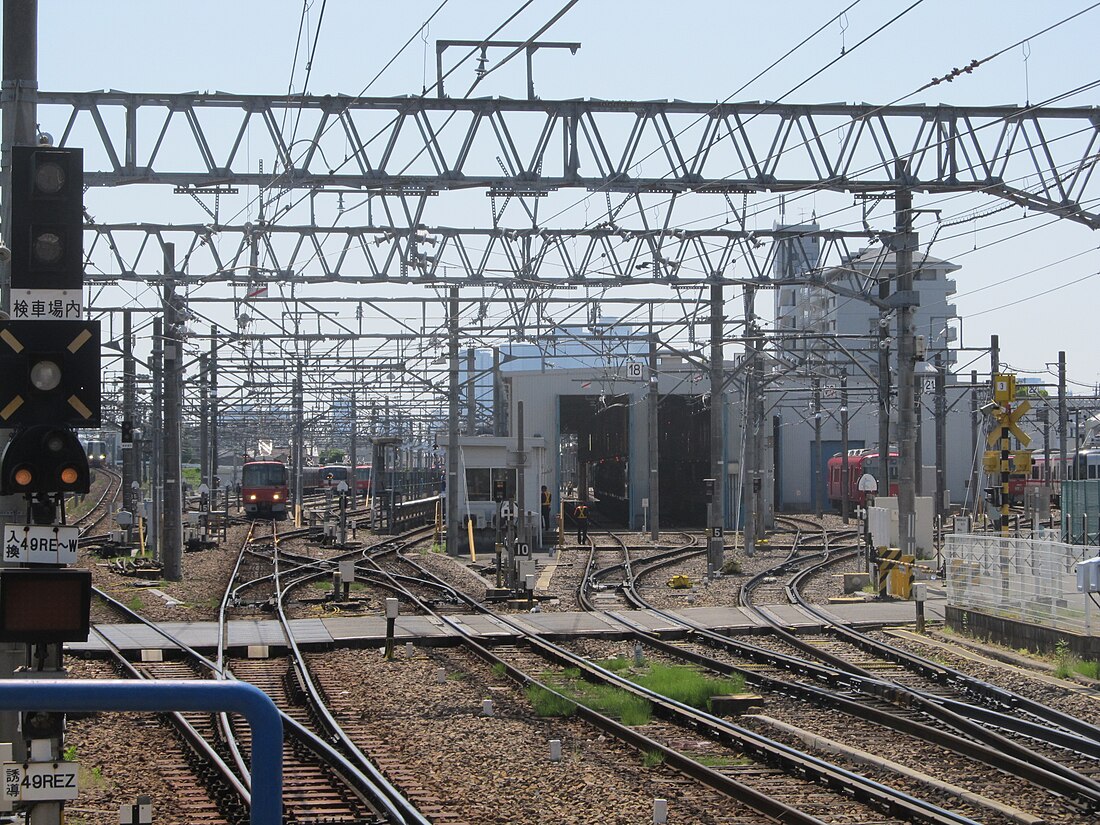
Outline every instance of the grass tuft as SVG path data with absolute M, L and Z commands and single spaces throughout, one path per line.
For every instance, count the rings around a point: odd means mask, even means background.
M 648 768 L 660 766 L 664 763 L 665 757 L 663 753 L 659 751 L 646 751 L 643 756 L 643 765 Z
M 738 676 L 734 676 L 723 678 L 708 676 L 691 667 L 683 666 L 675 666 L 653 663 L 648 666 L 648 672 L 643 672 L 631 677 L 637 684 L 681 702 L 700 709 L 708 709 L 711 696 L 740 693 L 744 691 L 744 679 Z
M 540 686 L 531 685 L 526 688 L 526 694 L 536 714 L 541 717 L 563 717 L 572 716 L 576 710 L 576 703 L 554 692 L 548 690 Z

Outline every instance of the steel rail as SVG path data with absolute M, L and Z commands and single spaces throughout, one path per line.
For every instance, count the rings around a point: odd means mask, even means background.
M 517 636 L 550 658 L 571 667 L 578 667 L 597 680 L 613 684 L 653 703 L 667 718 L 695 729 L 708 730 L 725 741 L 757 754 L 769 763 L 782 765 L 785 771 L 796 776 L 807 777 L 833 788 L 842 787 L 855 798 L 880 810 L 905 811 L 910 821 L 959 825 L 975 825 L 974 821 L 861 776 L 704 712 L 675 701 L 633 683 L 533 634 L 520 624 L 503 615 L 493 613 L 496 619 L 513 629 Z M 719 789 L 751 805 L 755 803 L 765 806 L 756 810 L 786 822 L 807 821 L 807 815 L 720 774 L 679 753 L 626 728 L 621 734 L 638 747 L 661 751 L 671 764 L 701 782 L 721 781 L 727 790 Z M 574 702 L 511 665 L 482 645 L 462 625 L 434 612 L 421 603 L 420 607 L 446 624 L 485 661 L 502 665 L 508 674 L 522 685 L 534 685 L 557 695 L 569 702 Z M 578 714 L 617 737 L 624 726 L 577 704 Z M 475 611 L 486 612 L 482 606 L 463 594 L 463 600 Z M 420 568 L 425 575 L 436 577 L 430 571 Z M 409 598 L 418 601 L 412 593 Z
M 975 678 L 956 669 L 886 645 L 856 630 L 837 623 L 835 619 L 802 597 L 798 586 L 827 562 L 822 562 L 799 571 L 789 582 L 789 591 L 793 602 L 825 622 L 827 631 L 866 651 L 903 666 L 929 679 L 952 687 L 1012 713 L 1022 711 L 1071 733 L 1047 741 L 1100 759 L 1100 728 L 1087 722 L 1009 690 Z M 969 716 L 984 717 L 989 723 L 1012 729 L 1013 720 L 1009 713 L 984 708 L 919 691 L 928 698 Z M 1021 727 L 1017 732 L 1042 738 L 1035 729 Z M 872 675 L 865 670 L 862 675 Z
M 896 704 L 915 708 L 990 747 L 998 760 L 1010 756 L 1014 761 L 1013 770 L 1038 785 L 1072 799 L 1079 799 L 1092 809 L 1100 809 L 1100 782 L 1034 752 L 973 720 L 959 710 L 949 708 L 925 694 L 894 682 L 884 681 L 844 659 L 813 646 L 785 627 L 766 611 L 751 603 L 747 584 L 741 591 L 740 602 L 763 620 L 777 637 L 813 658 L 823 661 L 835 668 L 849 673 L 860 680 L 859 687 L 863 691 Z M 784 572 L 793 559 L 789 557 L 784 563 L 774 568 L 772 572 Z M 830 618 L 827 624 L 836 624 Z

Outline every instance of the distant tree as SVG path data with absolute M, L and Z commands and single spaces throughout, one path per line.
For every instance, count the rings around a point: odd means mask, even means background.
M 339 449 L 331 448 L 331 449 L 319 451 L 319 460 L 322 465 L 337 464 L 343 463 L 345 458 L 345 452 Z

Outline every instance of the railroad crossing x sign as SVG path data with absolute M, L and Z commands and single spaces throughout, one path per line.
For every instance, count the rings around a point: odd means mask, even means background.
M 995 409 L 990 413 L 998 423 L 987 436 L 987 443 L 993 447 L 1001 437 L 1001 428 L 1007 427 L 1011 433 L 1025 447 L 1030 443 L 1031 438 L 1019 428 L 1019 422 L 1030 408 L 1030 402 L 1023 400 L 1012 410 L 1001 408 Z

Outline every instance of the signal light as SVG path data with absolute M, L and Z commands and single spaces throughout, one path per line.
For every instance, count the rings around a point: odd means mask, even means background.
M 12 257 L 11 282 L 13 290 L 35 290 L 52 289 L 81 291 L 83 278 L 83 157 L 80 149 L 39 146 L 14 146 L 12 150 L 12 225 L 9 239 Z
M 58 712 L 36 711 L 25 711 L 21 713 L 20 722 L 23 738 L 28 740 L 43 739 L 54 739 L 59 738 L 63 735 L 65 727 L 65 714 Z
M 44 493 L 88 493 L 90 488 L 90 473 L 87 457 L 75 434 L 66 428 L 47 425 L 37 425 L 15 432 L 0 457 L 0 495 Z
M 64 320 L 45 323 L 34 320 L 0 320 L 0 425 L 37 424 L 45 421 L 75 427 L 98 427 L 100 423 L 101 373 L 100 322 Z

